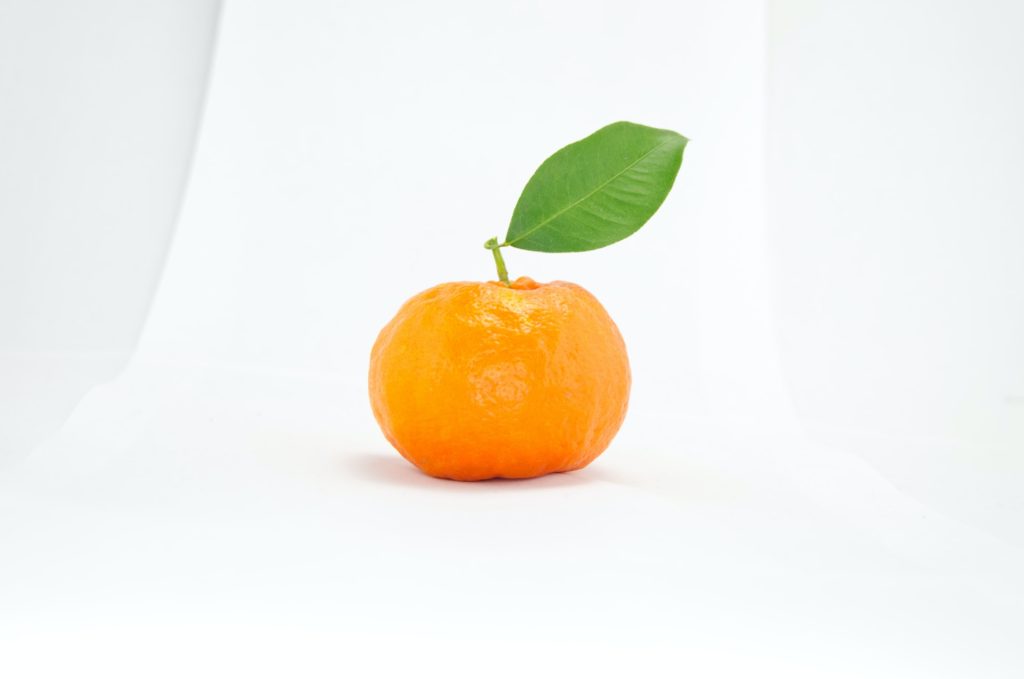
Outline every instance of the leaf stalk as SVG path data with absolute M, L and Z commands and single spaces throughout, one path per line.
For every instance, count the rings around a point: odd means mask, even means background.
M 496 237 L 488 240 L 483 246 L 492 252 L 497 270 L 499 280 L 505 285 L 509 285 L 509 279 L 504 260 L 500 252 L 500 248 L 505 244 L 499 244 Z

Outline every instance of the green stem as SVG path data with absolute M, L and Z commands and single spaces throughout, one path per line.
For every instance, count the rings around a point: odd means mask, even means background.
M 509 285 L 509 278 L 503 258 L 500 252 L 500 247 L 497 238 L 490 238 L 484 245 L 485 248 L 491 250 L 494 258 L 499 279 L 503 284 Z

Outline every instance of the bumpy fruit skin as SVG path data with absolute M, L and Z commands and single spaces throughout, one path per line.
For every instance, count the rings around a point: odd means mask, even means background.
M 465 481 L 493 478 L 526 478 L 583 468 L 603 452 L 619 429 L 626 414 L 631 378 L 626 348 L 617 327 L 597 299 L 581 287 L 565 282 L 538 284 L 524 276 L 508 286 L 494 282 L 460 282 L 438 285 L 411 298 L 382 330 L 371 352 L 369 390 L 373 412 L 384 434 L 400 454 L 429 475 Z

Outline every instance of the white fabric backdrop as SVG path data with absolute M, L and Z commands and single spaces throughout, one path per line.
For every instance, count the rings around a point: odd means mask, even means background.
M 778 93 L 802 85 L 804 53 L 784 43 L 809 20 L 787 2 L 769 6 L 786 24 L 770 23 L 759 2 L 700 3 L 329 3 L 297 3 L 247 2 L 227 6 L 199 150 L 172 257 L 135 362 L 117 381 L 93 391 L 66 425 L 0 491 L 4 601 L 0 629 L 16 648 L 10 664 L 58 644 L 68 652 L 44 662 L 162 671 L 295 668 L 317 675 L 371 661 L 377 668 L 491 674 L 679 670 L 701 676 L 1008 677 L 1022 669 L 1020 508 L 1006 485 L 963 486 L 959 467 L 907 449 L 935 493 L 876 463 L 874 449 L 806 428 L 812 420 L 830 425 L 848 402 L 824 399 L 812 374 L 831 374 L 862 390 L 851 369 L 802 352 L 800 292 L 842 284 L 838 277 L 809 280 L 800 268 L 825 252 L 842 268 L 849 248 L 780 250 L 829 210 L 796 214 L 799 181 L 818 167 L 774 145 L 801 119 Z M 484 239 L 501 233 L 522 185 L 540 160 L 560 145 L 617 118 L 673 127 L 691 138 L 678 187 L 655 220 L 636 236 L 605 251 L 567 256 L 509 252 L 511 274 L 573 280 L 594 291 L 617 320 L 630 347 L 635 380 L 628 422 L 611 449 L 587 471 L 523 483 L 453 484 L 424 478 L 389 451 L 365 403 L 365 369 L 373 336 L 407 296 L 439 281 L 492 277 Z M 911 44 L 932 35 L 912 12 L 899 18 Z M 835 130 L 824 124 L 809 132 L 815 146 Z M 995 13 L 976 30 L 1001 32 Z M 888 157 L 913 171 L 912 152 Z M 1015 474 L 1016 457 L 1007 454 L 1001 474 Z M 766 183 L 784 199 L 766 206 Z

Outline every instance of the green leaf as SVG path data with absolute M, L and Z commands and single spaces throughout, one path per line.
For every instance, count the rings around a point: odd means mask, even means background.
M 573 252 L 597 249 L 624 239 L 644 225 L 660 206 L 671 189 L 680 166 L 687 139 L 677 133 L 627 122 L 617 122 L 603 128 L 589 136 L 558 151 L 543 163 L 528 182 L 516 205 L 504 243 L 521 249 L 548 252 Z

